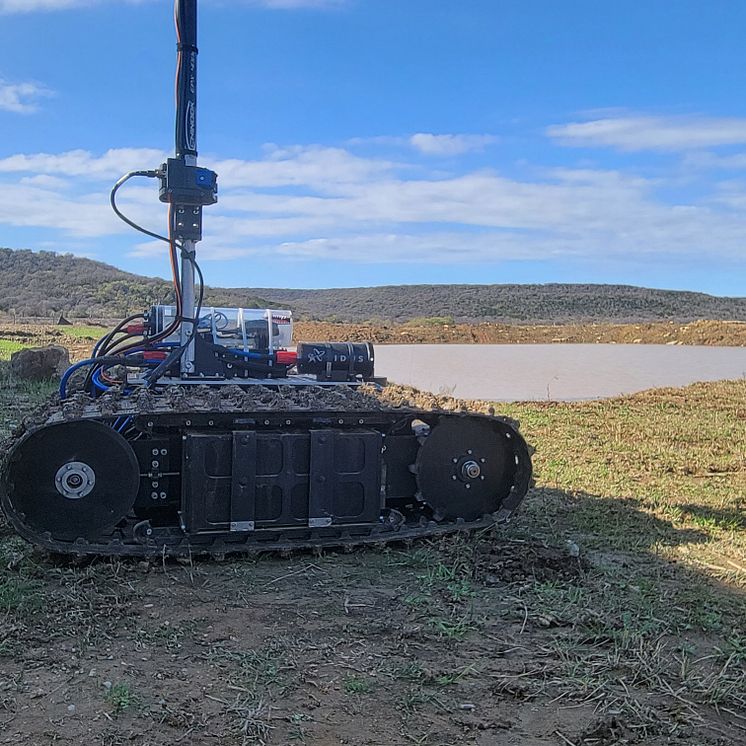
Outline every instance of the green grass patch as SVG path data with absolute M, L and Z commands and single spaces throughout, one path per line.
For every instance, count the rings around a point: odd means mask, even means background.
M 56 328 L 66 336 L 82 340 L 97 340 L 107 333 L 107 329 L 101 326 L 81 325 L 74 325 L 70 326 L 62 326 Z
M 661 389 L 617 399 L 578 403 L 535 403 L 495 405 L 498 412 L 521 420 L 523 435 L 538 448 L 533 460 L 539 487 L 563 492 L 567 499 L 526 500 L 525 510 L 535 528 L 569 533 L 588 548 L 657 551 L 667 547 L 680 554 L 697 555 L 710 564 L 723 565 L 713 555 L 730 556 L 741 566 L 746 555 L 746 533 L 743 529 L 746 504 L 746 436 L 743 424 L 746 417 L 746 379 L 693 385 L 680 389 Z
M 19 616 L 35 612 L 42 608 L 44 604 L 43 590 L 39 582 L 18 576 L 7 576 L 0 578 L 0 611 Z
M 115 715 L 118 715 L 138 704 L 138 699 L 136 695 L 129 684 L 125 682 L 117 682 L 111 686 L 106 695 L 106 700 L 112 708 Z
M 25 348 L 31 346 L 14 340 L 0 339 L 0 360 L 9 360 L 12 354 Z
M 349 675 L 344 678 L 343 683 L 343 688 L 346 694 L 360 695 L 369 693 L 374 689 L 372 682 L 366 677 L 355 675 Z
M 422 326 L 452 326 L 456 324 L 455 319 L 451 316 L 434 316 L 430 317 L 416 317 L 411 319 L 404 324 L 404 326 L 411 326 L 415 327 Z

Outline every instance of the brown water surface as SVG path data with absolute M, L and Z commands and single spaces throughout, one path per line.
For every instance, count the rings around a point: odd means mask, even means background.
M 631 344 L 627 345 L 605 344 L 469 345 L 376 345 L 376 373 L 396 383 L 409 385 L 436 393 L 447 393 L 459 397 L 502 401 L 543 400 L 550 399 L 567 401 L 608 397 L 657 387 L 680 386 L 699 381 L 742 378 L 746 375 L 746 348 Z

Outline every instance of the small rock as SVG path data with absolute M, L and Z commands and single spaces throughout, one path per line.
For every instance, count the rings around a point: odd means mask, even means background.
M 76 706 L 73 704 L 71 704 L 67 706 L 67 711 L 69 715 L 74 715 L 76 712 Z
M 11 371 L 14 376 L 21 379 L 37 381 L 55 378 L 59 378 L 69 366 L 70 362 L 68 350 L 60 345 L 51 345 L 41 348 L 31 348 L 20 350 L 11 355 Z
M 568 539 L 565 544 L 569 555 L 576 558 L 579 557 L 580 549 L 578 545 L 574 542 Z

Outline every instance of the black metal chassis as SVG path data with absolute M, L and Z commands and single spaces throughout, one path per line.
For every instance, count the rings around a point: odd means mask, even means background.
M 132 426 L 141 433 L 133 443 L 141 470 L 141 488 L 133 509 L 113 529 L 98 536 L 63 541 L 46 532 L 36 531 L 14 508 L 6 471 L 18 446 L 46 424 L 30 428 L 11 450 L 4 466 L 0 493 L 3 509 L 17 532 L 25 539 L 52 552 L 65 554 L 154 557 L 163 556 L 183 557 L 336 548 L 411 540 L 488 526 L 507 521 L 527 493 L 532 475 L 529 449 L 512 420 L 479 414 L 392 408 L 373 411 L 284 410 L 268 411 L 153 412 L 133 415 Z M 307 475 L 308 513 L 301 526 L 297 519 L 284 526 L 251 518 L 256 495 L 241 498 L 240 490 L 252 489 L 257 476 L 240 471 L 248 460 L 235 457 L 228 482 L 219 476 L 230 496 L 220 504 L 225 526 L 208 521 L 189 503 L 199 504 L 218 482 L 202 467 L 193 472 L 184 453 L 195 450 L 203 439 L 213 454 L 218 439 L 223 447 L 256 447 L 256 439 L 284 441 L 307 434 L 317 443 L 331 436 L 363 438 L 369 456 L 376 450 L 376 464 L 366 466 L 363 520 L 334 516 L 325 497 L 333 491 L 327 482 L 314 491 L 313 483 L 341 478 L 329 465 Z M 514 463 L 488 513 L 464 517 L 443 518 L 435 514 L 420 492 L 415 462 L 424 440 L 422 426 L 433 431 L 445 421 L 483 422 L 503 434 L 509 460 Z M 150 485 L 167 483 L 168 501 L 179 500 L 178 519 L 165 524 L 148 517 L 147 502 Z M 147 460 L 165 442 L 184 444 L 174 463 L 165 464 Z M 109 424 L 112 418 L 109 411 L 81 418 Z M 230 530 L 236 524 L 245 530 Z M 74 414 L 63 421 L 77 420 Z M 454 454 L 461 446 L 454 442 Z

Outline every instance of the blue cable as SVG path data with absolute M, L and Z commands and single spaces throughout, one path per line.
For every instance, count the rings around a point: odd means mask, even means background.
M 67 384 L 72 374 L 76 371 L 85 366 L 94 364 L 100 362 L 95 358 L 91 358 L 79 362 L 69 367 L 62 376 L 60 383 L 59 391 L 60 399 L 64 400 L 67 398 L 66 391 Z
M 60 380 L 59 391 L 60 400 L 63 400 L 67 398 L 67 392 L 66 394 L 67 385 L 72 374 L 81 368 L 90 365 L 101 363 L 100 358 L 90 358 L 74 364 L 67 369 Z M 100 388 L 105 385 L 99 380 L 96 387 Z M 133 350 L 130 354 L 137 352 L 143 350 Z M 108 386 L 107 388 L 102 390 L 108 390 Z
M 242 356 L 251 359 L 259 359 L 266 360 L 270 358 L 269 354 L 265 353 L 254 352 L 246 351 L 236 348 L 226 348 L 226 351 L 230 352 L 239 356 Z
M 94 384 L 100 391 L 105 392 L 109 390 L 110 386 L 102 382 L 100 378 L 101 369 L 97 369 L 92 375 L 91 379 Z
M 114 428 L 117 432 L 121 433 L 128 428 L 132 421 L 132 417 L 127 417 L 119 426 Z

